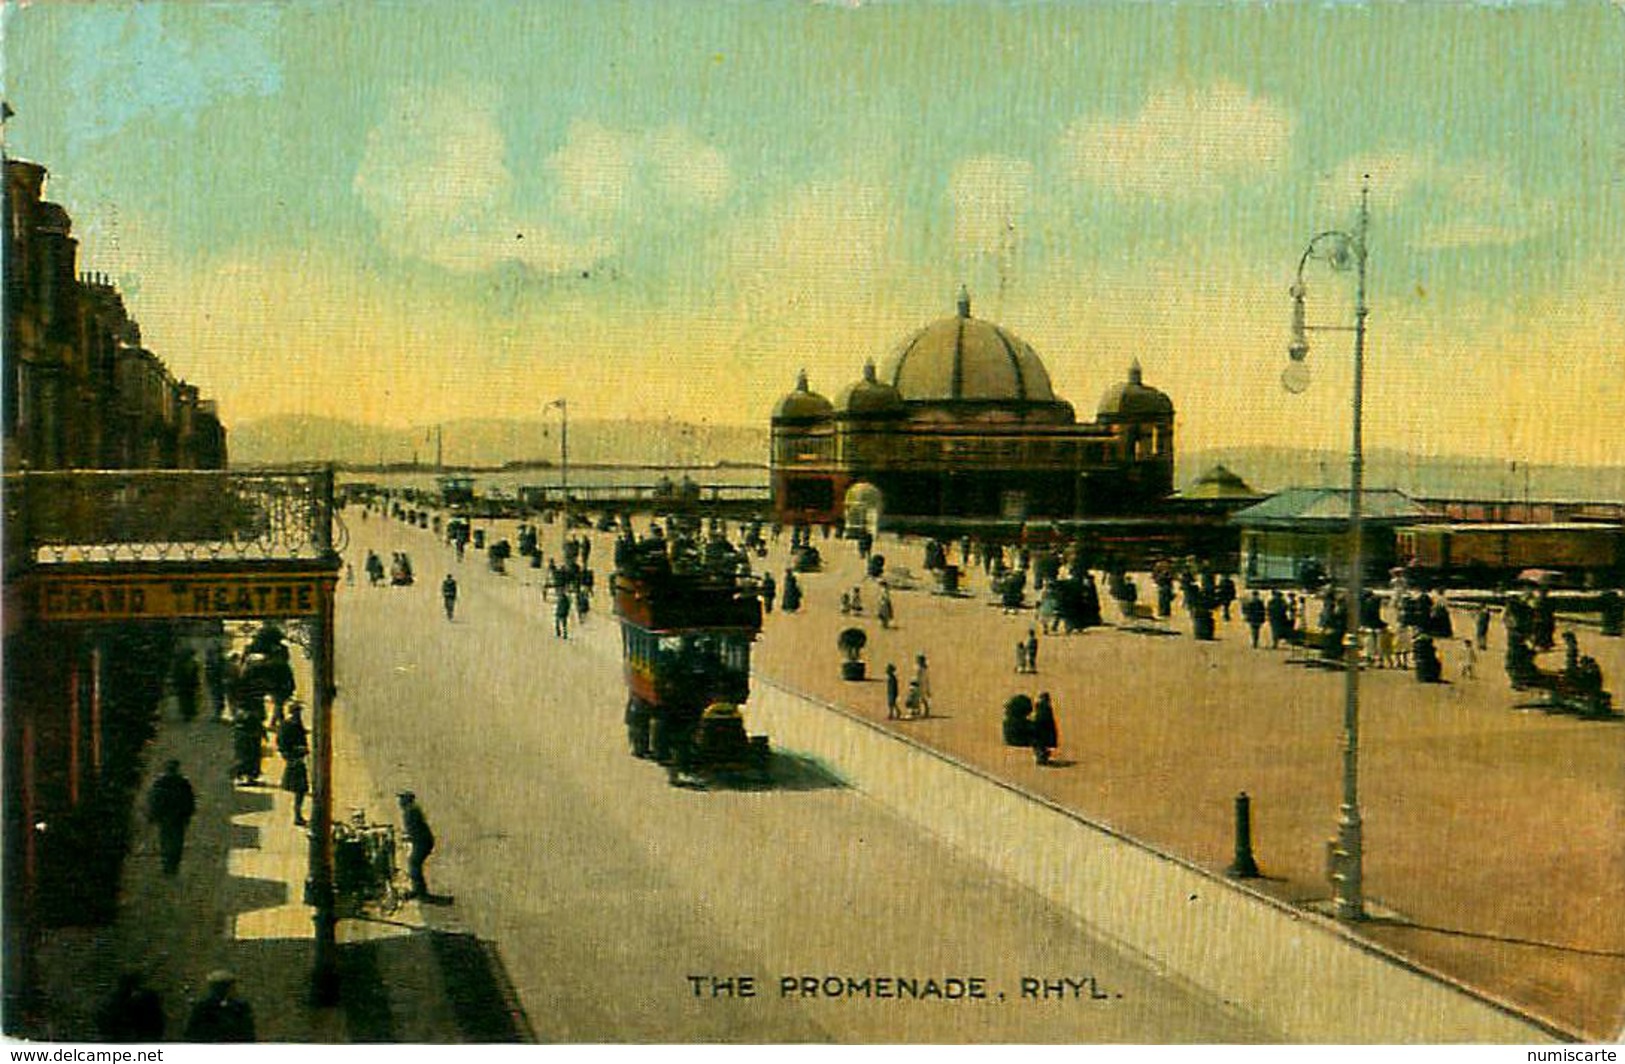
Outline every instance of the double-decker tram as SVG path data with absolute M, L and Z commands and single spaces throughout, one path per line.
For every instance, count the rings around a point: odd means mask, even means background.
M 621 625 L 628 696 L 625 719 L 632 754 L 665 764 L 673 784 L 692 785 L 723 773 L 749 772 L 763 778 L 769 763 L 768 737 L 747 735 L 741 708 L 749 696 L 750 646 L 761 629 L 762 612 L 758 589 L 739 553 L 722 541 L 709 542 L 703 552 L 680 540 L 670 544 L 657 536 L 635 543 L 623 540 L 618 547 L 613 599 Z

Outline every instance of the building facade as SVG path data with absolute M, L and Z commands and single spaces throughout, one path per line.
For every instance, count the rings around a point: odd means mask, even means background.
M 84 557 L 109 559 L 137 538 L 173 544 L 201 525 L 196 514 L 233 513 L 226 474 L 197 475 L 169 470 L 222 470 L 227 463 L 226 436 L 215 407 L 193 385 L 177 380 L 143 341 L 116 287 L 103 275 L 79 274 L 71 218 L 62 207 L 43 198 L 46 169 L 32 162 L 4 160 L 4 334 L 0 353 L 4 460 L 4 622 L 3 803 L 3 998 L 5 1031 L 40 1036 L 51 1007 L 32 971 L 32 939 L 43 927 L 104 922 L 113 913 L 142 763 L 177 652 L 189 640 L 215 636 L 220 623 L 212 619 L 131 619 L 111 613 L 62 621 L 47 616 L 45 586 L 60 588 L 73 553 L 60 547 L 102 543 Z M 104 589 L 139 578 L 140 565 L 107 560 L 82 562 L 92 570 L 77 599 L 112 607 Z M 179 579 L 203 562 L 170 562 L 161 576 Z M 82 470 L 166 470 L 81 475 Z M 217 538 L 229 523 L 222 518 L 210 528 Z M 143 478 L 170 478 L 155 488 Z
M 4 294 L 5 302 L 3 404 L 5 470 L 172 468 L 217 469 L 226 465 L 226 433 L 213 402 L 202 399 L 196 386 L 175 379 L 157 355 L 142 346 L 139 326 L 129 315 L 119 292 L 104 274 L 77 273 L 77 249 L 70 216 L 62 207 L 43 198 L 47 169 L 35 163 L 7 158 L 4 165 Z
M 811 390 L 805 372 L 772 414 L 771 472 L 775 518 L 783 523 L 837 523 L 858 516 L 892 526 L 974 520 L 1066 519 L 1140 511 L 1173 493 L 1175 409 L 1167 395 L 1145 384 L 1138 362 L 1130 368 L 1127 379 L 1106 391 L 1092 421 L 1080 422 L 1072 405 L 1054 394 L 1048 372 L 1034 348 L 999 325 L 971 317 L 969 296 L 961 291 L 956 314 L 935 321 L 903 341 L 880 371 L 870 361 L 861 379 L 842 390 L 834 402 Z

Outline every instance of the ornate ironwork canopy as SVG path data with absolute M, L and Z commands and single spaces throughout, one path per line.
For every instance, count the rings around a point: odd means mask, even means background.
M 245 472 L 209 471 L 76 471 L 15 473 L 4 476 L 6 570 L 80 563 L 301 561 L 336 564 L 341 542 L 335 542 L 332 469 L 313 469 Z

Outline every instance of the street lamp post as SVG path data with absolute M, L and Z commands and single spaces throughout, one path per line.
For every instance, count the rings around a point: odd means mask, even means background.
M 559 409 L 561 417 L 561 508 L 563 531 L 563 539 L 567 542 L 569 535 L 568 426 L 568 410 L 567 399 L 560 397 L 548 403 L 544 410 Z
M 1308 386 L 1308 331 L 1350 331 L 1354 333 L 1348 534 L 1350 539 L 1345 634 L 1345 677 L 1342 795 L 1337 839 L 1332 847 L 1331 876 L 1337 918 L 1357 922 L 1366 918 L 1363 890 L 1363 830 L 1358 791 L 1359 735 L 1359 636 L 1364 591 L 1362 517 L 1363 469 L 1363 393 L 1367 249 L 1369 185 L 1362 184 L 1360 207 L 1355 231 L 1330 230 L 1313 236 L 1300 259 L 1296 281 L 1290 290 L 1294 302 L 1289 364 L 1281 380 L 1289 392 L 1301 392 Z M 1311 258 L 1321 258 L 1338 271 L 1354 268 L 1357 279 L 1353 326 L 1312 326 L 1305 323 L 1303 270 Z

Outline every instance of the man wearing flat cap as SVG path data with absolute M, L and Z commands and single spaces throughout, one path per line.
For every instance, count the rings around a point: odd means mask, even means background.
M 253 1011 L 250 1005 L 236 996 L 236 978 L 229 970 L 219 969 L 208 974 L 206 994 L 194 1003 L 185 1029 L 184 1041 L 196 1043 L 239 1043 L 256 1041 Z
M 435 845 L 435 837 L 422 810 L 417 804 L 415 794 L 410 791 L 403 791 L 397 794 L 402 811 L 405 836 L 409 844 L 408 869 L 411 885 L 411 897 L 428 898 L 430 894 L 424 874 L 424 865 Z

